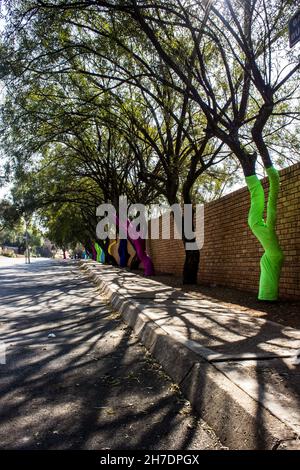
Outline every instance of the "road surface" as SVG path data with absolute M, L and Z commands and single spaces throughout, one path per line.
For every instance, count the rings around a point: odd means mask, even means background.
M 192 413 L 189 405 L 180 394 L 174 385 L 122 321 L 118 313 L 111 310 L 106 301 L 78 269 L 75 262 L 69 261 L 37 260 L 30 265 L 1 258 L 0 267 L 0 340 L 5 343 L 6 363 L 0 365 L 0 449 L 148 449 L 218 449 L 223 448 L 209 426 Z

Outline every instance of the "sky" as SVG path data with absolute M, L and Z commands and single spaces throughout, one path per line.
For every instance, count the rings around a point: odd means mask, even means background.
M 8 193 L 10 188 L 10 185 L 0 188 L 0 199 L 4 198 Z

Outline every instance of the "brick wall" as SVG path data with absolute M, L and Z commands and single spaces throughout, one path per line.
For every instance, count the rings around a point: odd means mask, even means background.
M 263 251 L 259 243 L 251 232 L 247 224 L 248 211 L 250 205 L 249 190 L 245 187 L 218 200 L 205 205 L 205 234 L 204 245 L 201 251 L 201 258 L 197 281 L 207 284 L 214 284 L 236 288 L 249 291 L 257 292 L 259 279 L 259 261 Z M 296 164 L 281 171 L 281 189 L 278 204 L 278 212 L 277 231 L 285 256 L 280 285 L 280 297 L 285 298 L 300 299 L 300 164 Z M 148 248 L 157 272 L 171 273 L 180 276 L 182 272 L 184 257 L 184 252 L 181 240 L 162 240 L 160 227 L 160 240 L 148 240 Z M 267 179 L 263 179 L 263 183 L 267 193 Z

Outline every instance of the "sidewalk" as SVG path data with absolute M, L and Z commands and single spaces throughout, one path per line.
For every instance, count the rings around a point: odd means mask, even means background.
M 141 341 L 161 364 L 165 370 L 180 387 L 182 391 L 202 417 L 215 431 L 224 444 L 235 449 L 300 449 L 300 365 L 293 365 L 296 352 L 300 347 L 300 331 L 259 318 L 233 312 L 218 302 L 194 299 L 167 286 L 128 271 L 88 261 L 81 261 L 80 266 L 84 271 L 105 293 L 113 307 L 122 313 L 124 319 L 133 329 Z

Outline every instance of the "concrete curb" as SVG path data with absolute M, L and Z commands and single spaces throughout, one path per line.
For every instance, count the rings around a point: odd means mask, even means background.
M 132 329 L 139 339 L 161 365 L 169 376 L 177 383 L 194 408 L 201 416 L 214 430 L 223 444 L 232 449 L 300 449 L 300 443 L 299 436 L 281 420 L 229 379 L 218 366 L 207 359 L 207 349 L 199 347 L 196 351 L 187 346 L 187 341 L 180 335 L 172 337 L 152 319 L 143 312 L 140 305 L 121 294 L 115 289 L 95 271 L 93 262 L 80 262 L 79 266 L 84 272 L 101 290 L 107 297 L 112 307 L 121 313 L 124 320 Z

